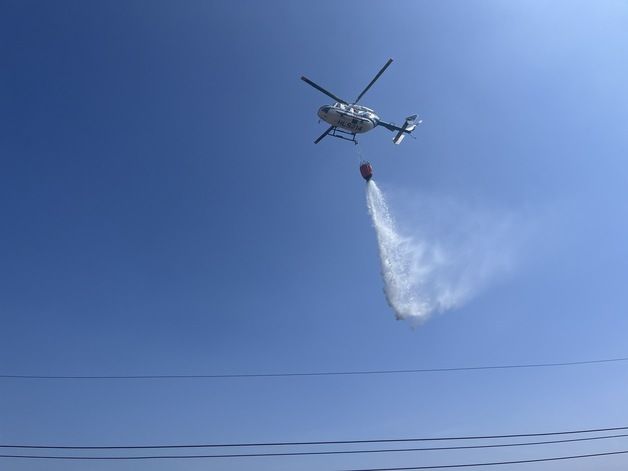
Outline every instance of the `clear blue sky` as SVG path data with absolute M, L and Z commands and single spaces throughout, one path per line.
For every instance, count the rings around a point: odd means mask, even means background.
M 628 3 L 621 1 L 522 1 L 320 2 L 4 1 L 0 13 L 0 369 L 2 374 L 184 374 L 408 368 L 571 360 L 626 356 L 628 248 L 628 133 Z M 163 381 L 0 381 L 0 442 L 86 445 L 337 439 L 528 431 L 628 425 L 626 364 L 574 368 L 403 376 Z M 303 73 L 341 96 L 353 98 L 390 56 L 396 60 L 362 102 L 392 122 L 417 112 L 424 120 L 414 139 L 394 147 L 389 132 L 378 128 L 361 139 L 361 147 L 374 166 L 377 180 L 400 214 L 426 195 L 525 217 L 531 228 L 520 250 L 518 268 L 455 311 L 437 315 L 417 330 L 395 320 L 383 297 L 375 238 L 367 215 L 354 149 L 350 144 L 328 138 L 315 147 L 312 142 L 324 129 L 314 113 L 328 99 L 298 79 Z M 626 440 L 588 445 L 437 455 L 128 463 L 1 461 L 0 468 L 16 470 L 284 470 L 313 470 L 543 456 L 628 448 Z M 628 458 L 517 467 L 522 470 L 625 470 Z

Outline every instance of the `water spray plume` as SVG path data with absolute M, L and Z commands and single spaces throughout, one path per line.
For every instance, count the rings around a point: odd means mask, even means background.
M 377 238 L 385 296 L 397 318 L 407 320 L 414 325 L 422 323 L 434 312 L 440 312 L 458 307 L 472 296 L 494 275 L 510 267 L 511 258 L 503 243 L 509 232 L 504 225 L 482 223 L 483 228 L 488 234 L 476 229 L 474 236 L 466 235 L 466 239 L 456 241 L 452 244 L 423 236 L 408 237 L 401 235 L 390 212 L 384 195 L 374 180 L 369 180 L 366 186 L 366 196 L 368 209 Z

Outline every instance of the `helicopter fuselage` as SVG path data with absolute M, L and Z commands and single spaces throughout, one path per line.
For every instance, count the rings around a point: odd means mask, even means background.
M 358 105 L 352 105 L 340 103 L 336 103 L 333 105 L 325 105 L 319 108 L 318 115 L 321 119 L 333 126 L 343 129 L 351 133 L 364 133 L 369 131 L 376 127 L 379 121 L 379 117 L 371 109 Z

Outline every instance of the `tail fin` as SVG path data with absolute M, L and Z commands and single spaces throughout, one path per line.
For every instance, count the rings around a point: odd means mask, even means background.
M 416 127 L 416 126 L 422 122 L 420 120 L 417 124 L 415 121 L 418 115 L 412 115 L 414 116 L 407 117 L 403 126 L 399 130 L 393 139 L 394 144 L 400 144 L 404 138 L 406 134 L 410 134 Z

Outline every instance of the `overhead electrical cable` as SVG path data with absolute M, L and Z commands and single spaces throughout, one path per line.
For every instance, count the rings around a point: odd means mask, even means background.
M 579 459 L 628 454 L 628 450 L 615 451 L 596 453 L 577 455 L 573 455 L 532 459 L 491 462 L 466 463 L 443 465 L 421 466 L 396 467 L 374 468 L 361 468 L 337 470 L 340 471 L 399 471 L 422 470 L 447 469 L 486 466 L 510 465 L 532 463 L 546 462 Z
M 471 445 L 457 446 L 387 449 L 352 450 L 309 451 L 287 452 L 245 453 L 219 454 L 185 455 L 155 455 L 133 456 L 64 456 L 58 455 L 50 459 L 68 459 L 77 460 L 81 459 L 102 460 L 112 459 L 121 460 L 125 459 L 136 460 L 165 459 L 238 458 L 278 457 L 297 456 L 328 455 L 353 454 L 393 453 L 404 452 L 442 451 L 512 447 L 542 445 L 577 442 L 608 439 L 624 437 L 628 437 L 628 433 L 604 436 L 556 440 L 516 443 L 508 443 L 481 445 Z M 0 458 L 47 458 L 42 455 L 0 455 Z
M 444 469 L 485 466 L 508 465 L 580 459 L 615 455 L 628 454 L 628 450 L 620 450 L 615 451 L 577 455 L 573 455 L 532 459 L 491 462 L 463 463 L 456 464 L 400 467 L 370 468 L 344 469 L 339 471 L 395 471 L 418 470 Z M 205 456 L 199 455 L 171 455 L 149 456 L 129 456 L 117 457 L 113 456 L 107 457 L 80 456 L 28 455 L 0 455 L 0 458 L 46 459 L 53 460 L 138 460 L 165 459 L 186 459 L 205 458 Z
M 41 375 L 19 374 L 0 374 L 0 379 L 63 380 L 135 380 L 184 379 L 223 379 L 256 378 L 300 377 L 323 376 L 355 376 L 409 374 L 454 372 L 492 370 L 525 369 L 562 367 L 624 362 L 628 361 L 628 357 L 562 362 L 494 365 L 432 368 L 367 370 L 302 372 L 254 373 L 214 374 L 159 374 L 137 375 Z
M 534 437 L 566 435 L 587 434 L 628 430 L 628 425 L 618 427 L 596 428 L 573 430 L 566 430 L 546 432 L 508 434 L 448 436 L 444 437 L 425 437 L 347 440 L 308 441 L 276 442 L 252 442 L 230 443 L 187 444 L 169 445 L 127 445 L 105 446 L 57 445 L 9 444 L 0 444 L 0 448 L 31 449 L 86 450 L 116 450 L 139 449 L 157 449 L 206 448 L 249 447 L 294 446 L 331 445 L 388 443 L 446 441 L 500 439 Z M 616 435 L 620 437 L 628 434 Z M 613 435 L 607 438 L 615 438 Z

